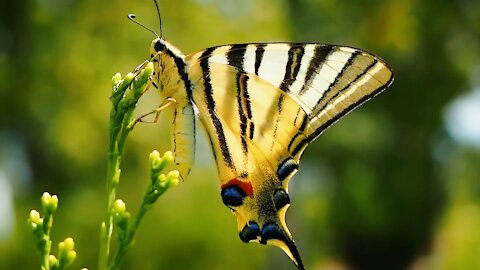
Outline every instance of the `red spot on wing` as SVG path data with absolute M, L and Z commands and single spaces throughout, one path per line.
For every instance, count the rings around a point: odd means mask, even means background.
M 249 196 L 253 195 L 253 188 L 251 183 L 249 182 L 241 181 L 236 178 L 230 180 L 229 181 L 221 186 L 221 188 L 222 190 L 230 186 L 237 186 L 242 190 L 244 191 L 247 196 Z

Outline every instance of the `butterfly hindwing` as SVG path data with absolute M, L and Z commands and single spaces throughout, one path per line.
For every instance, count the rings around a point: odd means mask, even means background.
M 172 110 L 173 115 L 172 118 L 172 136 L 171 136 L 174 155 L 174 161 L 176 168 L 179 172 L 180 175 L 183 180 L 189 175 L 195 156 L 195 139 L 196 134 L 195 125 L 195 114 L 191 102 L 187 101 L 182 104 L 177 104 Z
M 207 131 L 214 150 L 222 189 L 222 198 L 225 204 L 235 212 L 241 239 L 246 242 L 255 241 L 265 244 L 273 244 L 283 248 L 296 264 L 303 267 L 290 233 L 285 224 L 285 211 L 289 203 L 287 189 L 288 177 L 279 178 L 277 171 L 280 163 L 286 160 L 293 160 L 287 149 L 290 138 L 298 132 L 300 126 L 295 126 L 295 119 L 305 118 L 306 115 L 298 104 L 287 94 L 268 82 L 253 74 L 246 73 L 229 65 L 207 62 L 209 58 L 203 58 L 190 67 L 189 73 L 197 88 L 193 94 L 193 99 L 199 111 L 200 118 Z

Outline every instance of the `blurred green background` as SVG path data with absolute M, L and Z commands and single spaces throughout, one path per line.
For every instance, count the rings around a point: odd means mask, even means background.
M 265 0 L 261 1 L 203 0 L 160 1 L 165 38 L 187 54 L 210 46 L 229 43 L 275 41 L 316 42 L 348 45 L 366 49 L 384 58 L 395 71 L 396 80 L 388 90 L 332 127 L 307 149 L 297 174 L 290 185 L 292 203 L 287 219 L 308 269 L 480 269 L 480 0 L 364 0 Z M 53 240 L 57 242 L 70 235 L 75 239 L 78 258 L 72 269 L 96 268 L 98 234 L 105 198 L 106 150 L 111 77 L 117 72 L 127 73 L 147 58 L 152 35 L 126 19 L 127 13 L 135 13 L 144 24 L 157 30 L 157 17 L 152 1 L 40 0 L 4 1 L 0 6 L 0 269 L 39 269 L 39 262 L 26 221 L 30 209 L 40 207 L 39 197 L 44 190 L 60 196 L 60 207 L 55 217 Z M 197 159 L 190 178 L 163 196 L 144 220 L 135 246 L 127 256 L 122 269 L 295 269 L 281 250 L 256 244 L 245 245 L 238 239 L 235 219 L 221 202 L 215 166 L 205 136 L 200 136 L 197 147 Z M 152 149 L 169 150 L 168 125 L 143 124 L 136 127 L 128 141 L 119 194 L 131 211 L 135 210 L 148 180 L 148 155 Z M 159 105 L 158 97 L 152 92 L 142 100 L 138 113 L 147 112 Z

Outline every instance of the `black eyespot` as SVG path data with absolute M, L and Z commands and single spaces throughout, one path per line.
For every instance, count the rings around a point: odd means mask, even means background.
M 284 189 L 276 189 L 273 195 L 273 199 L 275 207 L 277 211 L 284 207 L 285 205 L 290 204 L 290 201 L 289 196 Z
M 288 240 L 282 231 L 277 224 L 271 223 L 266 225 L 262 228 L 261 234 L 261 238 L 260 243 L 262 244 L 266 244 L 268 239 L 269 240 L 274 239 L 280 240 L 286 242 L 288 242 Z
M 164 51 L 165 49 L 165 43 L 160 39 L 158 39 L 155 43 L 154 47 L 155 51 L 160 52 L 160 51 Z
M 298 169 L 298 164 L 292 159 L 288 159 L 279 165 L 279 166 L 277 170 L 277 175 L 281 181 L 282 181 L 288 177 L 291 173 Z
M 221 194 L 222 199 L 223 203 L 227 206 L 239 206 L 243 204 L 243 199 L 246 195 L 244 191 L 239 187 L 235 185 L 233 185 L 222 189 Z
M 260 229 L 257 223 L 255 222 L 250 222 L 249 224 L 245 225 L 241 232 L 239 234 L 240 239 L 244 242 L 247 243 L 258 238 L 260 235 Z

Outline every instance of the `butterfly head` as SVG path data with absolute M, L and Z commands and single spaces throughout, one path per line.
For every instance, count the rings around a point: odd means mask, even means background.
M 152 58 L 155 54 L 165 51 L 166 47 L 165 41 L 164 40 L 160 38 L 157 38 L 152 41 L 151 49 L 150 50 L 152 54 Z
M 168 42 L 161 38 L 157 38 L 152 41 L 152 42 L 150 50 L 151 54 L 152 59 L 153 58 L 158 55 L 164 55 L 173 58 L 178 58 L 177 62 L 179 60 L 180 60 L 184 61 L 185 56 L 181 53 L 181 51 Z
M 185 95 L 179 96 L 185 93 L 177 90 L 187 87 L 185 85 L 181 85 L 186 81 L 182 78 L 186 73 L 186 64 L 184 59 L 185 57 L 179 50 L 169 43 L 161 38 L 157 38 L 152 41 L 150 48 L 150 54 L 151 60 L 154 64 L 154 69 L 153 78 L 157 88 L 166 97 L 174 97 L 177 99 L 185 98 Z
M 225 205 L 231 209 L 236 216 L 240 239 L 245 243 L 252 242 L 277 246 L 285 252 L 299 269 L 304 269 L 300 256 L 292 236 L 287 227 L 285 220 L 285 214 L 290 202 L 288 194 L 286 190 L 286 183 L 281 183 L 276 176 L 266 181 L 250 181 L 247 179 L 232 179 L 222 186 L 221 196 Z M 265 177 L 263 174 L 258 177 Z

